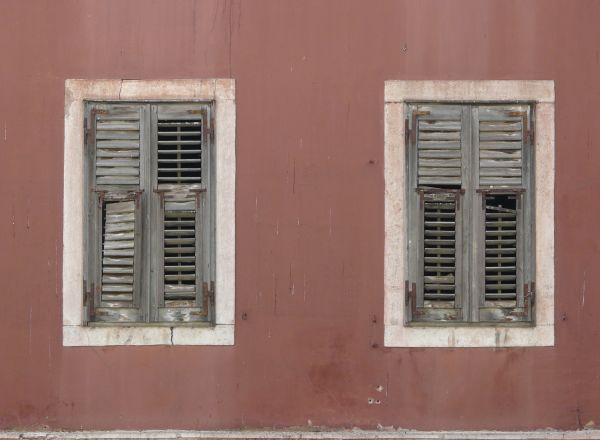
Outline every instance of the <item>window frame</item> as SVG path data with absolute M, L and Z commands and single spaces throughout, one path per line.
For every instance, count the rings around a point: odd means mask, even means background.
M 66 80 L 65 85 L 64 199 L 63 212 L 63 346 L 144 345 L 234 345 L 235 308 L 235 82 L 231 79 L 204 79 L 193 80 Z M 215 289 L 216 293 L 214 326 L 203 323 L 197 325 L 153 322 L 129 325 L 118 323 L 86 326 L 83 301 L 84 245 L 84 217 L 87 211 L 84 201 L 84 169 L 86 165 L 84 143 L 84 125 L 85 107 L 87 101 L 121 103 L 211 103 L 214 107 L 214 125 L 213 138 L 215 187 Z
M 490 325 L 505 326 L 534 326 L 534 298 L 529 296 L 533 278 L 533 253 L 526 251 L 527 245 L 533 238 L 534 222 L 522 222 L 526 216 L 529 220 L 533 206 L 534 192 L 533 174 L 530 165 L 534 163 L 532 138 L 534 128 L 527 116 L 535 116 L 535 102 L 466 102 L 462 101 L 426 102 L 405 102 L 405 144 L 407 175 L 406 189 L 408 227 L 407 288 L 405 323 L 411 326 L 428 326 L 435 325 L 458 326 Z M 515 214 L 518 225 L 515 234 L 519 238 L 515 244 L 515 252 L 517 257 L 516 274 L 516 296 L 515 305 L 488 303 L 483 285 L 485 274 L 484 266 L 485 250 L 485 211 L 480 209 L 483 199 L 495 195 L 512 195 L 515 199 Z M 425 205 L 444 198 L 455 203 L 455 271 L 454 308 L 448 304 L 431 302 L 429 307 L 424 307 L 424 296 L 425 276 L 423 272 L 424 220 Z M 524 110 L 526 115 L 508 116 L 512 118 L 522 117 L 527 136 L 522 139 L 522 181 L 516 186 L 512 183 L 501 185 L 480 184 L 480 166 L 479 119 L 481 110 L 501 115 L 516 109 Z M 456 118 L 460 119 L 460 136 L 459 140 L 460 174 L 455 183 L 461 187 L 451 188 L 429 176 L 431 165 L 424 165 L 425 169 L 420 169 L 420 153 L 426 151 L 417 149 L 419 134 L 427 134 L 427 128 L 419 128 L 422 122 L 438 123 Z M 443 176 L 444 182 L 453 177 Z M 420 183 L 423 178 L 430 182 Z
M 385 182 L 384 303 L 385 346 L 394 347 L 497 347 L 520 346 L 550 346 L 554 344 L 554 115 L 554 81 L 404 81 L 386 81 L 384 94 L 385 126 L 384 172 Z M 520 103 L 531 103 L 535 104 L 534 173 L 535 184 L 532 196 L 535 204 L 533 211 L 537 222 L 534 229 L 534 250 L 536 294 L 535 326 L 509 326 L 489 322 L 456 326 L 417 325 L 406 322 L 405 300 L 408 277 L 408 215 L 406 192 L 408 164 L 406 163 L 405 114 L 407 104 L 415 102 L 432 103 L 467 103 L 477 105 L 491 103 L 503 104 Z

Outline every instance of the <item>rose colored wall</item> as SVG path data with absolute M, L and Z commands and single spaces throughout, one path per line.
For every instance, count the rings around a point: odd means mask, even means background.
M 3 1 L 0 5 L 0 394 L 0 428 L 45 425 L 57 428 L 226 428 L 307 425 L 374 427 L 378 424 L 424 429 L 492 429 L 573 428 L 600 418 L 600 286 L 599 267 L 600 105 L 600 2 L 585 1 L 264 1 Z M 61 344 L 61 253 L 64 79 L 69 78 L 198 78 L 227 76 L 237 79 L 237 268 L 236 345 L 232 347 L 151 347 L 63 348 Z M 556 80 L 556 347 L 550 348 L 506 349 L 383 349 L 383 85 L 385 79 L 552 79 Z M 367 405 L 369 396 L 383 400 L 380 405 Z

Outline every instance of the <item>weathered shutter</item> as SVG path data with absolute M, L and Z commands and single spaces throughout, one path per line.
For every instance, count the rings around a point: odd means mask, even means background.
M 154 261 L 157 268 L 159 291 L 157 317 L 158 321 L 206 321 L 210 319 L 213 290 L 211 280 L 211 242 L 210 238 L 211 222 L 210 133 L 209 106 L 205 104 L 176 105 L 166 104 L 155 106 L 153 123 L 155 127 L 156 153 L 156 191 L 160 200 L 159 219 L 156 223 L 159 237 L 155 245 L 159 250 Z
M 96 145 L 96 158 L 95 177 L 96 185 L 130 185 L 139 187 L 140 181 L 140 106 L 99 105 L 91 112 L 95 115 L 93 128 Z
M 464 252 L 462 240 L 463 234 L 463 211 L 461 205 L 464 191 L 463 160 L 463 143 L 469 140 L 464 136 L 465 126 L 463 107 L 451 105 L 410 105 L 408 115 L 409 140 L 408 145 L 409 183 L 408 187 L 410 236 L 415 239 L 409 241 L 409 276 L 407 298 L 409 321 L 458 321 L 463 319 L 463 293 L 462 289 Z
M 531 320 L 533 280 L 532 247 L 532 218 L 533 186 L 532 159 L 533 155 L 530 105 L 498 106 L 480 106 L 474 111 L 476 132 L 475 141 L 475 150 L 478 155 L 478 171 L 475 176 L 477 190 L 481 202 L 474 207 L 474 214 L 479 220 L 479 231 L 473 263 L 474 282 L 479 294 L 479 321 L 502 322 Z
M 87 123 L 86 130 L 88 162 L 86 169 L 86 187 L 90 189 L 86 197 L 88 207 L 87 226 L 87 291 L 86 304 L 90 321 L 117 322 L 141 321 L 140 281 L 141 267 L 141 198 L 142 188 L 140 184 L 141 107 L 133 105 L 89 103 L 86 112 Z

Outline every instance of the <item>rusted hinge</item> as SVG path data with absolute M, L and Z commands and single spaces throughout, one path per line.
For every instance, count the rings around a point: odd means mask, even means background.
M 94 295 L 95 291 L 95 286 L 93 282 L 90 285 L 90 289 L 85 288 L 86 283 L 84 280 L 84 306 L 86 309 L 86 316 L 88 321 L 95 321 Z
M 430 115 L 430 111 L 414 111 L 412 114 L 411 132 L 410 136 L 411 142 L 413 145 L 416 143 L 417 121 L 418 116 L 425 116 Z
M 101 114 L 108 114 L 108 110 L 96 109 L 92 109 L 90 112 L 90 118 L 84 118 L 85 129 L 84 132 L 84 141 L 85 145 L 94 145 L 96 142 L 96 115 Z
M 159 194 L 160 204 L 161 209 L 164 209 L 165 201 L 165 196 L 166 190 L 164 190 L 154 189 L 154 193 Z
M 528 318 L 530 310 L 532 310 L 535 303 L 535 282 L 528 283 L 523 283 L 523 295 L 524 305 L 522 311 L 515 311 L 509 314 L 515 316 L 520 316 L 518 317 Z
M 410 283 L 407 279 L 405 282 L 405 305 L 408 306 L 410 305 L 412 312 L 416 311 L 416 283 Z
M 528 297 L 524 298 L 526 299 L 526 302 L 528 298 L 530 300 L 528 301 L 531 307 L 535 304 L 536 288 L 535 282 L 531 282 L 530 284 Z
M 209 283 L 204 281 L 202 286 L 203 292 L 203 296 L 202 300 L 203 304 L 202 309 L 198 316 L 207 317 L 211 305 L 214 304 L 215 292 L 215 285 L 213 280 Z
M 207 192 L 206 188 L 200 188 L 202 189 L 198 189 L 190 190 L 190 192 L 194 194 L 195 197 L 196 209 L 198 209 L 200 208 L 201 200 L 201 195 Z
M 528 115 L 528 111 L 511 111 L 507 113 L 509 116 L 520 117 L 522 118 L 523 132 L 523 140 L 533 146 L 533 130 L 529 130 Z

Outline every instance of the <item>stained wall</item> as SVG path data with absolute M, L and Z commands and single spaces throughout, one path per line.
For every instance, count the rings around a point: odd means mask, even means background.
M 194 429 L 323 425 L 374 428 L 378 425 L 420 429 L 495 429 L 576 428 L 600 417 L 600 326 L 598 204 L 600 137 L 596 129 L 600 99 L 600 3 L 592 1 L 493 1 L 223 0 L 79 1 L 3 0 L 0 4 L 0 386 L 0 428 L 45 426 L 70 429 L 186 428 Z M 64 81 L 68 78 L 208 78 L 232 77 L 237 81 L 236 344 L 231 347 L 61 347 L 61 301 Z M 389 349 L 383 347 L 383 84 L 386 79 L 555 79 L 556 88 L 556 213 L 556 244 L 556 347 L 507 349 Z M 368 405 L 369 398 L 382 400 L 380 405 Z

